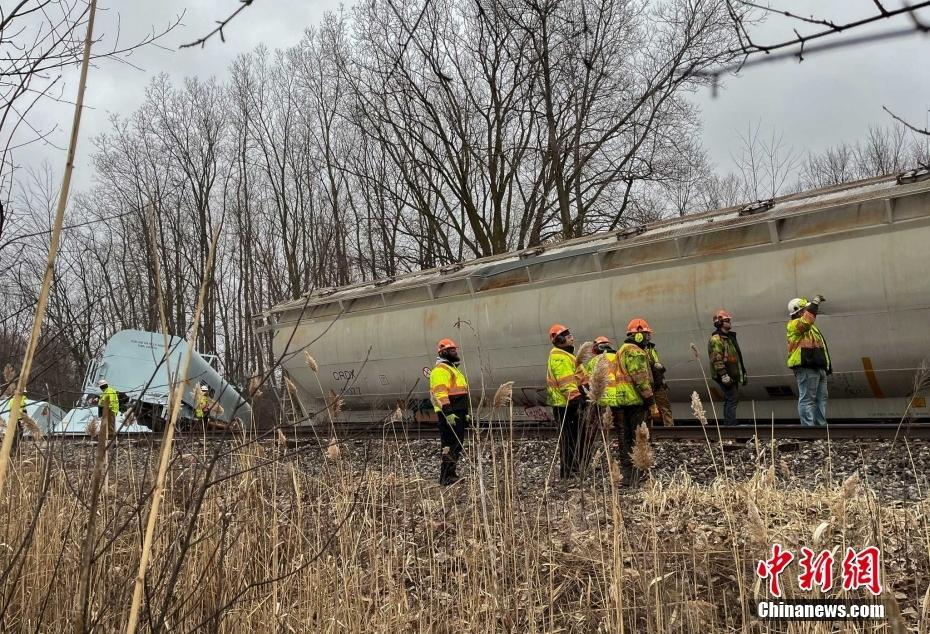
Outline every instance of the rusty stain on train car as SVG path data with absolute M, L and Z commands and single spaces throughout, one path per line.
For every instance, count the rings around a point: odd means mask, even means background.
M 706 263 L 694 269 L 686 276 L 680 274 L 663 273 L 657 281 L 642 283 L 642 277 L 631 276 L 630 284 L 614 292 L 614 298 L 619 302 L 634 300 L 652 299 L 662 297 L 678 297 L 691 294 L 695 287 L 712 284 L 728 279 L 730 264 L 725 261 Z
M 717 255 L 731 251 L 736 248 L 762 245 L 771 242 L 767 227 L 759 224 L 733 227 L 723 231 L 709 233 L 689 238 L 692 247 L 688 252 L 689 256 Z
M 522 268 L 489 277 L 485 283 L 479 290 L 483 291 L 509 287 L 529 282 L 527 271 Z

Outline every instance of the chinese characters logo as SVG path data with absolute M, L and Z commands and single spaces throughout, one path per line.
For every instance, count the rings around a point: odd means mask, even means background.
M 880 573 L 880 550 L 873 545 L 858 551 L 848 547 L 841 563 L 842 587 L 846 592 L 865 588 L 874 596 L 881 594 Z M 799 588 L 805 591 L 812 591 L 815 587 L 825 592 L 833 587 L 834 558 L 830 550 L 815 551 L 803 546 L 798 561 L 800 572 L 797 577 Z M 771 557 L 757 562 L 756 573 L 761 579 L 768 580 L 770 594 L 775 597 L 782 597 L 781 575 L 795 559 L 795 554 L 782 548 L 781 544 L 776 543 L 772 545 Z

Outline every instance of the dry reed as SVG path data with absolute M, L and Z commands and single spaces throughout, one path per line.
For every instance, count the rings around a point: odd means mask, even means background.
M 174 433 L 181 410 L 184 390 L 200 323 L 200 319 L 207 290 L 210 284 L 217 244 L 220 236 L 219 224 L 213 232 L 204 268 L 204 276 L 200 284 L 198 298 L 192 317 L 192 325 L 187 342 L 187 347 L 182 360 L 179 379 L 173 390 L 173 395 L 170 401 L 170 413 L 168 423 L 164 433 L 155 485 L 148 512 L 140 557 L 134 587 L 128 621 L 126 628 L 127 634 L 133 634 L 138 625 L 147 568 L 151 557 L 155 528 L 158 519 L 169 461 L 172 451 Z
M 258 374 L 254 374 L 249 378 L 248 385 L 248 394 L 250 400 L 260 397 L 263 393 L 261 389 L 262 377 Z
M 595 364 L 594 369 L 589 380 L 590 394 L 591 400 L 596 403 L 601 400 L 607 387 L 610 369 L 610 365 L 609 361 L 605 355 L 601 354 Z
M 580 367 L 586 364 L 593 356 L 593 341 L 587 341 L 582 343 L 576 354 L 576 364 Z
M 494 395 L 492 402 L 494 408 L 506 407 L 510 405 L 512 401 L 512 393 L 514 382 L 512 381 L 508 381 L 499 386 Z
M 4 365 L 3 374 L 3 379 L 6 384 L 1 394 L 0 392 L 0 397 L 9 397 L 13 395 L 15 388 L 15 377 L 16 379 L 15 369 L 12 364 L 8 363 Z
M 304 350 L 305 362 L 308 368 L 312 370 L 314 373 L 318 373 L 319 367 L 317 362 L 308 350 Z
M 19 377 L 12 394 L 25 395 L 44 320 L 59 247 L 65 211 L 70 191 L 70 185 L 78 139 L 91 50 L 93 39 L 93 29 L 96 12 L 96 0 L 91 0 L 88 6 L 86 35 L 84 40 L 82 60 L 79 79 L 66 163 L 50 236 L 48 255 L 42 283 L 39 292 L 30 336 L 28 340 Z M 10 454 L 16 437 L 21 408 L 18 401 L 11 409 L 7 425 L 0 448 L 0 491 L 4 490 L 9 463 Z
M 330 390 L 329 396 L 326 400 L 326 406 L 330 413 L 330 414 L 334 419 L 339 417 L 342 412 L 344 404 L 344 399 L 334 391 Z
M 885 578 L 889 592 L 901 593 L 901 618 L 916 631 L 930 574 L 924 541 L 926 502 L 876 506 L 874 495 L 862 484 L 812 489 L 770 487 L 760 474 L 742 482 L 722 479 L 700 486 L 683 475 L 619 495 L 620 472 L 609 458 L 609 477 L 590 477 L 584 496 L 567 491 L 548 502 L 554 513 L 535 515 L 542 490 L 511 482 L 520 461 L 513 444 L 499 441 L 486 449 L 497 461 L 486 469 L 484 497 L 473 477 L 449 491 L 424 481 L 411 466 L 401 445 L 385 444 L 376 465 L 354 456 L 324 454 L 326 463 L 349 468 L 320 468 L 302 458 L 271 461 L 262 446 L 243 446 L 217 467 L 217 476 L 193 516 L 199 458 L 185 453 L 170 467 L 144 602 L 147 623 L 175 631 L 541 631 L 666 632 L 756 631 L 756 622 L 744 618 L 737 579 L 753 584 L 755 564 L 775 540 L 791 551 L 820 539 L 824 547 L 867 543 L 878 529 L 887 563 Z M 7 587 L 6 623 L 10 629 L 69 630 L 73 625 L 70 597 L 79 562 L 76 538 L 88 513 L 72 494 L 81 470 L 54 466 L 37 536 L 22 565 L 31 573 Z M 107 563 L 95 569 L 92 599 L 94 626 L 99 631 L 125 630 L 138 546 L 134 507 L 151 493 L 140 481 L 157 473 L 158 461 L 121 445 L 113 451 L 112 465 L 134 466 L 121 474 L 122 485 L 101 488 L 99 554 Z M 17 544 L 29 527 L 29 516 L 45 480 L 30 443 L 0 507 L 7 520 L 5 543 Z M 173 588 L 164 585 L 191 524 L 196 530 Z M 847 520 L 822 529 L 837 502 L 849 495 Z M 786 574 L 786 599 L 807 597 Z
M 634 466 L 642 472 L 646 473 L 650 471 L 654 465 L 654 452 L 650 444 L 650 436 L 648 428 L 645 423 L 641 423 L 636 429 L 634 446 L 631 452 L 632 461 Z

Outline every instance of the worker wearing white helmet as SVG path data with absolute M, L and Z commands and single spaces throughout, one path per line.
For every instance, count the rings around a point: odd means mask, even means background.
M 194 414 L 195 422 L 199 423 L 206 430 L 210 406 L 209 387 L 205 385 L 201 385 L 195 390 L 194 397 L 195 401 Z
M 793 370 L 797 380 L 799 397 L 798 409 L 801 424 L 805 426 L 826 426 L 826 408 L 828 395 L 827 378 L 832 372 L 832 365 L 826 341 L 815 323 L 821 303 L 825 302 L 825 298 L 819 294 L 809 301 L 805 298 L 796 298 L 789 301 L 788 308 L 790 320 L 787 325 L 787 366 Z

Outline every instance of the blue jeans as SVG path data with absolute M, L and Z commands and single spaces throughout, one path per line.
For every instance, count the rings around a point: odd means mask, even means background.
M 797 367 L 793 369 L 798 383 L 799 398 L 798 407 L 800 421 L 803 426 L 827 426 L 826 411 L 828 394 L 826 370 Z
M 735 381 L 726 386 L 717 379 L 717 383 L 722 393 L 724 399 L 723 410 L 723 419 L 722 424 L 725 426 L 732 426 L 737 424 L 736 412 L 739 399 L 739 389 L 738 385 Z

